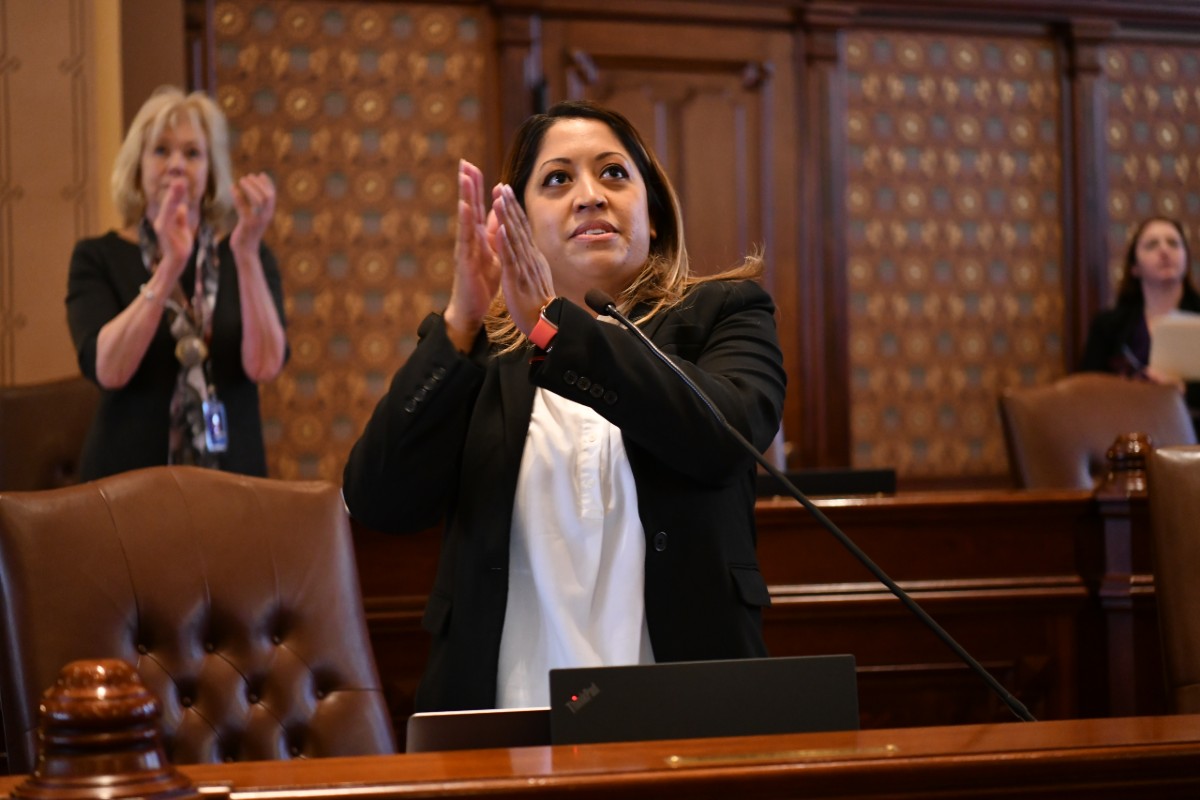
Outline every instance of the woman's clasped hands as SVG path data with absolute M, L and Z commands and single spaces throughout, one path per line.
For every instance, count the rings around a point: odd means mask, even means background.
M 462 159 L 459 166 L 458 230 L 455 248 L 456 274 L 445 316 L 448 334 L 460 350 L 468 352 L 494 298 L 502 289 L 506 306 L 513 323 L 527 336 L 536 323 L 541 309 L 555 294 L 549 263 L 534 243 L 529 222 L 511 187 L 503 184 L 493 187 L 490 211 L 485 204 L 483 174 L 475 165 Z

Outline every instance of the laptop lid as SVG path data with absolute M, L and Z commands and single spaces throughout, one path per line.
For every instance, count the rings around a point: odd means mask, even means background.
M 436 751 L 550 745 L 549 709 L 544 707 L 533 708 L 497 709 L 414 713 L 409 719 L 406 728 L 406 753 Z
M 770 734 L 859 729 L 855 660 L 851 654 L 818 656 L 665 663 L 648 665 L 555 669 L 550 672 L 550 735 L 553 745 L 663 739 Z

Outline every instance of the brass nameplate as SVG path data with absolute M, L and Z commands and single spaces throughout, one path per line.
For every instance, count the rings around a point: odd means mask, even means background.
M 718 754 L 702 756 L 686 756 L 672 755 L 666 759 L 667 765 L 674 768 L 725 763 L 768 762 L 785 762 L 807 760 L 824 760 L 863 757 L 894 756 L 900 751 L 897 745 L 889 744 L 881 747 L 863 748 L 850 747 L 846 748 L 831 748 L 801 749 L 767 752 L 736 754 Z

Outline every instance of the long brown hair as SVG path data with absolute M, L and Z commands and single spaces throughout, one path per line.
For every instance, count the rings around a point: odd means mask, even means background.
M 762 273 L 762 259 L 757 253 L 747 256 L 741 264 L 730 270 L 713 276 L 696 276 L 691 273 L 684 238 L 682 214 L 677 195 L 663 167 L 629 120 L 617 111 L 584 101 L 562 101 L 544 112 L 527 118 L 517 132 L 502 169 L 501 182 L 509 184 L 523 209 L 525 204 L 524 196 L 546 133 L 557 122 L 568 119 L 587 119 L 602 122 L 612 130 L 631 157 L 646 186 L 648 213 L 655 236 L 651 241 L 646 263 L 630 285 L 616 299 L 619 310 L 628 314 L 636 307 L 648 309 L 636 320 L 641 323 L 680 302 L 690 287 L 706 281 L 757 278 Z M 490 339 L 507 352 L 523 346 L 526 338 L 513 323 L 501 295 L 496 298 L 485 322 Z
M 1116 305 L 1141 309 L 1145 301 L 1141 278 L 1135 274 L 1133 270 L 1137 263 L 1137 249 L 1141 238 L 1147 227 L 1154 222 L 1164 222 L 1173 226 L 1178 234 L 1185 253 L 1185 269 L 1183 281 L 1183 295 L 1181 299 L 1190 299 L 1193 303 L 1200 304 L 1200 295 L 1191 276 L 1190 249 L 1182 224 L 1176 219 L 1156 216 L 1143 219 L 1136 227 L 1128 242 L 1124 262 L 1122 275 L 1118 285 Z

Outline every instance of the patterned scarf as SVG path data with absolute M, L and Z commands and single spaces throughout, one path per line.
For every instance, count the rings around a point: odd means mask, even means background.
M 207 442 L 204 403 L 218 400 L 212 380 L 208 347 L 212 331 L 212 313 L 217 295 L 219 270 L 215 239 L 211 225 L 202 222 L 196 238 L 194 291 L 189 301 L 178 282 L 165 303 L 170 331 L 176 340 L 175 354 L 181 364 L 170 406 L 168 464 L 193 465 L 219 469 L 219 452 L 210 452 Z M 154 229 L 148 219 L 143 218 L 138 231 L 143 262 L 151 274 L 162 256 Z

